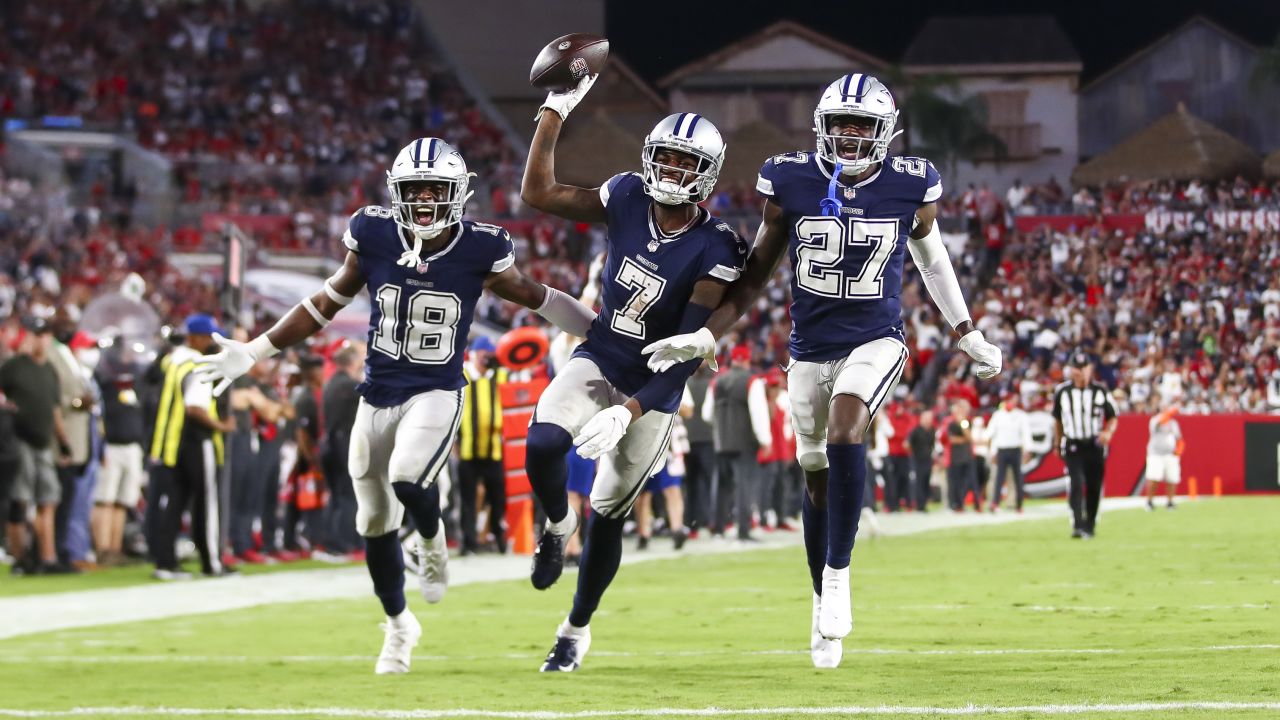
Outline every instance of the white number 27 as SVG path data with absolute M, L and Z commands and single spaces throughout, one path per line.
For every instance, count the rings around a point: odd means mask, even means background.
M 814 294 L 835 298 L 860 299 L 875 299 L 883 297 L 883 273 L 896 245 L 898 234 L 898 220 L 870 220 L 830 217 L 804 217 L 796 223 L 796 234 L 801 243 L 797 251 L 796 278 L 798 286 Z M 840 268 L 851 247 L 855 261 L 861 258 L 861 266 L 853 273 Z

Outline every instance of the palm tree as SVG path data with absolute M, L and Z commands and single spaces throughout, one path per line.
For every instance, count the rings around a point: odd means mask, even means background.
M 1007 156 L 1007 149 L 1003 141 L 988 129 L 986 103 L 979 95 L 963 96 L 957 77 L 942 74 L 909 75 L 899 66 L 893 66 L 884 74 L 897 99 L 903 121 L 904 153 L 928 156 L 945 175 L 951 176 L 960 162 L 993 159 L 999 162 Z M 913 141 L 918 137 L 919 145 L 913 147 Z
M 1257 63 L 1250 77 L 1251 88 L 1255 91 L 1260 91 L 1270 84 L 1280 84 L 1280 34 L 1278 34 L 1274 44 L 1259 51 Z

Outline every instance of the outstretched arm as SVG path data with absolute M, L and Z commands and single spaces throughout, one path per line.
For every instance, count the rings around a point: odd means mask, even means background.
M 485 285 L 500 298 L 529 308 L 565 332 L 578 337 L 585 337 L 596 315 L 590 308 L 563 292 L 537 282 L 521 273 L 513 264 L 502 272 L 489 274 Z
M 539 110 L 537 121 L 538 125 L 531 144 L 521 187 L 521 199 L 535 209 L 572 220 L 590 222 L 606 222 L 607 216 L 598 188 L 591 189 L 559 183 L 555 178 L 554 153 L 563 122 L 569 112 L 594 81 L 593 77 L 584 78 L 579 87 L 569 93 L 549 95 L 547 102 Z M 565 101 L 572 98 L 571 104 Z
M 908 248 L 930 296 L 959 340 L 958 347 L 977 362 L 976 373 L 980 379 L 988 379 L 998 374 L 1002 365 L 1001 351 L 985 340 L 981 332 L 974 328 L 963 294 L 936 222 L 937 207 L 935 203 L 926 203 L 917 211 L 915 224 L 909 236 Z
M 366 281 L 355 253 L 349 250 L 344 262 L 335 274 L 326 280 L 322 289 L 297 304 L 269 330 L 246 344 L 216 335 L 215 339 L 222 348 L 221 352 L 201 358 L 195 371 L 202 380 L 218 383 L 214 391 L 215 396 L 221 395 L 234 380 L 245 373 L 256 361 L 276 355 L 280 350 L 303 341 L 323 329 L 341 309 L 350 303 Z
M 649 369 L 662 373 L 678 364 L 696 359 L 708 359 L 715 368 L 714 357 L 716 342 L 738 321 L 767 285 L 787 249 L 788 231 L 782 207 L 768 199 L 765 206 L 755 245 L 739 278 L 730 285 L 702 328 L 652 343 L 643 349 L 644 354 L 652 354 L 648 362 Z

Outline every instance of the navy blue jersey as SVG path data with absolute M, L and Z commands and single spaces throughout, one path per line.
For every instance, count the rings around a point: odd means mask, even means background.
M 398 265 L 397 261 L 410 245 L 387 207 L 367 206 L 353 215 L 343 241 L 347 248 L 356 253 L 370 293 L 371 309 L 365 380 L 357 389 L 369 404 L 379 407 L 394 407 L 423 392 L 436 389 L 455 390 L 466 384 L 462 371 L 466 344 L 475 308 L 488 274 L 506 270 L 514 263 L 513 244 L 507 231 L 497 226 L 463 220 L 454 232 L 454 237 L 444 248 L 420 260 L 415 268 Z
M 918 208 L 941 197 L 941 177 L 927 159 L 889 156 L 874 175 L 856 184 L 837 183 L 832 193 L 830 168 L 813 153 L 799 152 L 772 157 L 761 169 L 756 189 L 781 207 L 790 232 L 789 253 L 793 269 L 791 314 L 793 323 L 790 348 L 793 359 L 820 362 L 844 357 L 855 347 L 883 337 L 903 337 L 900 297 L 906 243 Z M 823 201 L 831 194 L 840 205 L 833 214 L 823 214 Z
M 601 310 L 575 355 L 592 358 L 608 381 L 627 395 L 633 395 L 653 377 L 640 350 L 650 343 L 676 334 L 696 283 L 707 277 L 729 283 L 738 279 L 750 248 L 726 223 L 702 210 L 690 229 L 668 236 L 657 225 L 652 213 L 652 200 L 644 191 L 640 175 L 626 172 L 612 178 L 599 189 L 608 217 L 607 261 L 602 273 Z M 681 393 L 678 387 L 671 396 L 653 406 L 656 411 L 671 413 L 678 407 Z

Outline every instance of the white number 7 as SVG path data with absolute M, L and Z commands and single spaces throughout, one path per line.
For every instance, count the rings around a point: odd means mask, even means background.
M 619 333 L 641 340 L 647 339 L 644 317 L 653 304 L 659 299 L 665 287 L 666 280 L 653 274 L 628 258 L 625 258 L 616 278 L 617 282 L 632 290 L 633 294 L 623 309 L 614 311 L 610 326 Z

